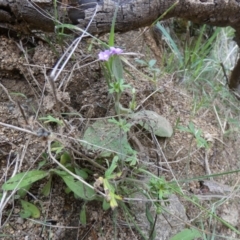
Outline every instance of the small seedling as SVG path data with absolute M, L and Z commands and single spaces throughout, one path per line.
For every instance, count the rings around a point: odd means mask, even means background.
M 202 130 L 198 129 L 197 130 L 192 122 L 190 122 L 188 126 L 189 127 L 178 126 L 178 128 L 180 131 L 187 132 L 191 134 L 196 138 L 197 146 L 199 148 L 208 148 L 209 146 L 208 142 L 201 136 L 202 134 Z
M 171 194 L 178 192 L 177 189 L 178 188 L 176 184 L 177 183 L 172 182 L 168 182 L 162 177 L 158 178 L 152 178 L 149 183 L 150 188 L 150 192 L 154 197 L 155 198 L 162 200 L 164 200 L 168 199 Z
M 118 119 L 120 120 L 112 119 L 107 120 L 110 122 L 108 123 L 113 123 L 115 124 L 121 129 L 125 132 L 128 132 L 130 130 L 131 126 L 130 122 L 129 124 L 125 119 Z
M 149 62 L 147 62 L 141 59 L 136 59 L 135 61 L 142 66 L 147 67 L 149 70 L 151 74 L 152 72 L 153 76 L 153 81 L 156 85 L 157 77 L 158 77 L 160 73 L 160 69 L 156 67 L 153 67 L 156 65 L 157 61 L 154 59 L 149 60 Z
M 63 121 L 58 118 L 56 118 L 50 115 L 46 116 L 48 117 L 43 117 L 39 118 L 39 120 L 43 120 L 45 124 L 48 123 L 56 123 L 58 125 L 62 126 L 63 125 Z

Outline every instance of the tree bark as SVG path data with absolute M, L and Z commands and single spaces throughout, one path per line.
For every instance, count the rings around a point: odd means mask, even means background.
M 236 31 L 235 40 L 240 47 L 240 0 L 63 0 L 55 7 L 55 0 L 0 0 L 0 30 L 19 32 L 29 34 L 33 30 L 40 30 L 48 32 L 52 32 L 57 24 L 61 22 L 74 24 L 84 29 L 88 26 L 87 31 L 93 34 L 102 34 L 110 31 L 111 25 L 115 10 L 118 6 L 115 28 L 116 31 L 121 32 L 132 30 L 137 28 L 151 25 L 157 18 L 165 19 L 173 17 L 183 18 L 197 23 L 208 24 L 214 26 L 218 26 L 222 27 L 229 26 L 233 27 Z M 238 85 L 240 81 L 235 78 L 231 77 L 229 86 Z M 238 69 L 234 72 L 240 72 Z
M 183 18 L 194 22 L 224 27 L 225 26 L 230 26 L 237 30 L 240 29 L 240 0 L 151 0 L 118 0 L 102 0 L 63 0 L 54 10 L 54 0 L 0 0 L 0 26 L 2 27 L 19 30 L 26 32 L 33 30 L 54 31 L 55 24 L 59 18 L 73 23 L 84 29 L 89 23 L 94 15 L 93 20 L 89 28 L 89 32 L 94 33 L 102 33 L 109 32 L 115 9 L 119 3 L 115 28 L 118 31 L 127 31 L 149 25 L 166 12 L 172 5 L 176 3 L 175 7 L 164 16 L 164 19 L 175 17 Z M 58 13 L 57 19 L 53 16 L 56 9 Z

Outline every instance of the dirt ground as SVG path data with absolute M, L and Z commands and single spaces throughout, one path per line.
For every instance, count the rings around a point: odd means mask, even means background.
M 17 163 L 19 172 L 36 168 L 41 160 L 41 156 L 46 150 L 46 141 L 41 138 L 11 127 L 15 126 L 30 131 L 36 132 L 42 127 L 35 115 L 44 116 L 51 114 L 57 114 L 58 110 L 52 92 L 51 86 L 47 79 L 52 68 L 62 53 L 62 49 L 56 44 L 50 44 L 38 38 L 11 39 L 5 36 L 0 36 L 0 122 L 8 125 L 0 125 L 0 167 L 1 184 L 10 178 Z M 240 139 L 236 134 L 224 135 L 220 128 L 218 119 L 212 108 L 202 108 L 193 115 L 193 100 L 191 95 L 175 76 L 165 73 L 158 80 L 155 86 L 139 74 L 135 73 L 135 80 L 128 80 L 136 89 L 137 102 L 141 108 L 154 111 L 168 119 L 173 127 L 178 125 L 187 126 L 191 120 L 197 129 L 201 129 L 204 137 L 210 144 L 210 149 L 197 148 L 195 140 L 191 134 L 174 129 L 174 135 L 169 139 L 158 139 L 164 154 L 161 158 L 161 175 L 165 176 L 167 180 L 175 179 L 188 179 L 209 174 L 215 174 L 239 169 Z M 125 239 L 141 239 L 135 228 L 127 226 L 124 216 L 121 212 L 103 211 L 100 202 L 92 202 L 87 205 L 87 223 L 84 227 L 79 220 L 79 213 L 84 202 L 70 194 L 65 194 L 64 190 L 65 186 L 58 177 L 54 177 L 52 190 L 49 197 L 41 196 L 41 190 L 44 184 L 44 180 L 34 184 L 26 198 L 40 206 L 42 216 L 38 219 L 22 219 L 19 215 L 21 206 L 18 199 L 11 198 L 1 213 L 1 229 L 2 239 L 57 239 L 61 240 L 68 239 Z M 81 137 L 85 127 L 97 118 L 114 115 L 113 102 L 109 94 L 99 63 L 86 65 L 96 59 L 99 46 L 93 44 L 93 50 L 90 54 L 87 49 L 90 43 L 88 39 L 81 42 L 77 50 L 56 82 L 58 99 L 61 101 L 60 112 L 71 112 L 79 115 L 65 117 L 71 123 L 74 128 L 70 130 L 72 135 Z M 230 188 L 239 186 L 239 176 L 235 174 L 227 174 L 214 179 L 220 184 L 212 188 L 199 181 L 186 182 L 182 186 L 187 196 L 192 194 L 208 196 L 208 199 L 201 201 L 201 205 L 207 208 L 213 203 L 214 196 L 224 200 L 226 192 L 228 200 L 216 206 L 215 213 L 240 230 L 239 213 L 239 199 L 237 195 L 237 191 Z M 234 232 L 205 216 L 203 212 L 185 199 L 180 199 L 185 207 L 189 223 L 194 225 L 202 221 L 205 231 L 218 234 L 233 239 L 240 239 Z M 121 47 L 126 52 L 135 52 L 144 54 L 146 58 L 154 57 L 139 31 L 117 35 L 116 45 Z M 156 174 L 156 157 L 154 146 L 145 133 L 136 131 L 136 136 L 140 141 L 148 160 L 151 170 Z M 66 133 L 66 129 L 59 129 L 56 125 L 48 126 L 48 131 L 55 133 Z M 131 92 L 126 92 L 122 100 L 126 107 L 131 95 Z M 76 156 L 76 164 L 88 166 L 86 162 L 82 163 L 80 156 Z M 45 168 L 52 168 L 56 167 L 53 162 L 49 162 Z M 222 105 L 216 99 L 214 105 L 221 110 Z M 228 123 L 222 119 L 224 131 L 228 128 Z M 147 69 L 140 69 L 143 73 L 148 74 Z M 129 61 L 134 62 L 133 57 L 129 57 Z M 157 87 L 156 93 L 149 97 Z M 220 236 L 214 239 L 225 239 Z M 115 217 L 117 224 L 113 224 Z M 107 40 L 107 35 L 102 38 Z

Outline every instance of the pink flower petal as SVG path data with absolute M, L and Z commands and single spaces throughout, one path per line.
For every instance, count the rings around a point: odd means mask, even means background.
M 110 50 L 104 50 L 106 51 L 102 51 L 98 54 L 99 60 L 106 61 L 108 61 L 110 56 L 111 56 L 111 54 Z
M 122 49 L 113 47 L 110 47 L 111 54 L 114 55 L 112 54 L 117 54 L 117 55 L 122 53 L 124 51 Z
M 122 49 L 113 47 L 110 47 L 110 49 L 103 51 L 102 51 L 98 54 L 99 60 L 106 61 L 108 61 L 109 60 L 110 56 L 114 55 L 118 55 L 122 53 L 123 51 Z

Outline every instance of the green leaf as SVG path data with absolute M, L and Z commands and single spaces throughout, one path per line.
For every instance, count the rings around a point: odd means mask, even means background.
M 62 170 L 55 169 L 51 169 L 50 171 L 60 176 L 61 177 L 69 175 L 70 174 Z
M 157 61 L 155 59 L 151 59 L 148 64 L 149 67 L 151 68 L 155 65 Z
M 41 120 L 45 120 L 44 124 L 45 123 L 55 123 L 59 125 L 63 125 L 63 121 L 58 118 L 54 118 L 53 116 L 49 115 L 46 117 L 42 117 L 38 119 Z
M 64 148 L 64 146 L 59 142 L 56 141 L 52 143 L 51 146 L 51 151 L 56 152 L 56 154 L 59 154 Z
M 88 178 L 88 173 L 82 169 L 75 168 L 75 171 L 76 175 L 80 176 L 81 178 L 86 179 Z
M 20 96 L 26 99 L 27 99 L 27 96 L 21 93 L 15 92 L 10 92 L 11 95 L 16 96 Z
M 106 178 L 110 176 L 116 168 L 117 167 L 118 157 L 119 156 L 115 156 L 112 161 L 111 166 L 106 170 L 105 175 Z
M 88 224 L 87 223 L 86 214 L 86 208 L 85 204 L 84 204 L 81 209 L 80 214 L 80 222 L 84 225 Z
M 42 192 L 42 193 L 45 197 L 49 196 L 51 188 L 51 184 L 52 178 L 50 178 L 43 188 L 41 192 Z
M 172 50 L 173 52 L 177 57 L 181 64 L 182 66 L 183 64 L 183 58 L 181 53 L 176 44 L 169 34 L 163 26 L 162 26 L 158 21 L 156 25 L 157 27 L 162 33 L 165 38 L 167 43 Z
M 149 240 L 155 240 L 156 238 L 156 230 L 154 224 L 154 217 L 151 212 L 151 208 L 152 204 L 151 202 L 147 202 L 145 205 L 146 207 L 146 211 L 145 209 L 147 219 L 149 222 L 150 227 L 151 231 L 150 229 L 151 237 L 150 235 Z
M 141 59 L 135 59 L 135 61 L 139 64 L 143 65 L 144 66 L 148 66 L 147 62 Z
M 189 128 L 193 135 L 194 134 L 195 136 L 195 132 L 196 130 L 194 125 L 193 122 L 190 122 L 189 124 Z
M 115 30 L 115 24 L 117 16 L 118 9 L 118 5 L 116 5 L 116 7 L 112 21 L 110 33 L 109 40 L 109 46 L 114 46 L 114 42 Z
M 201 233 L 196 229 L 183 229 L 182 231 L 171 238 L 170 240 L 194 240 L 194 239 L 202 237 Z
M 21 210 L 19 214 L 20 214 L 20 217 L 24 219 L 27 218 L 31 217 L 31 211 L 27 210 Z
M 127 132 L 125 133 L 129 132 L 130 128 L 131 128 L 131 124 L 126 121 L 125 119 L 121 119 L 117 120 L 113 118 L 111 119 L 109 119 L 108 122 L 111 123 L 115 124 L 125 132 Z
M 180 131 L 185 132 L 191 133 L 192 132 L 188 129 L 190 128 L 185 127 L 180 125 L 180 126 L 177 127 Z
M 116 55 L 112 57 L 112 70 L 113 74 L 117 81 L 120 79 L 123 79 L 123 69 L 122 62 L 119 56 Z
M 65 187 L 64 190 L 65 193 L 68 194 L 72 192 L 72 191 L 69 187 Z
M 48 176 L 48 172 L 40 170 L 34 170 L 32 171 L 20 173 L 11 178 L 6 182 L 2 185 L 2 189 L 7 191 L 10 190 L 14 190 L 15 188 L 19 189 L 27 186 L 47 176 Z
M 39 218 L 40 216 L 40 212 L 38 208 L 33 204 L 23 200 L 21 200 L 21 204 L 24 210 L 24 212 L 28 213 L 30 210 L 31 216 L 31 217 L 35 218 Z
M 161 137 L 171 137 L 173 133 L 173 130 L 171 125 L 167 119 L 162 116 L 158 115 L 156 112 L 148 110 L 144 110 L 139 112 L 128 115 L 133 121 L 138 123 L 140 125 L 145 129 L 151 133 L 153 131 L 154 134 Z
M 151 202 L 150 204 L 148 203 L 144 204 L 146 205 L 145 213 L 146 213 L 147 220 L 149 221 L 151 227 L 152 225 L 153 227 L 154 221 L 152 214 L 150 210 L 151 210 Z
M 105 200 L 107 199 L 104 198 L 102 206 L 103 207 L 103 211 L 104 209 L 105 211 L 109 209 L 110 207 L 110 203 Z
M 38 171 L 40 169 L 46 164 L 47 160 L 42 160 L 44 161 L 40 161 L 38 164 Z
M 65 166 L 66 166 L 66 164 L 71 162 L 71 157 L 69 153 L 68 152 L 64 152 L 61 156 L 60 159 L 60 163 Z
M 124 79 L 120 78 L 118 79 L 117 80 L 110 83 L 109 86 L 109 93 L 113 94 L 114 93 L 119 93 L 119 94 L 123 92 L 124 90 L 124 89 L 132 87 L 128 84 L 125 84 Z
M 75 170 L 73 166 L 71 165 L 73 164 L 68 164 L 65 166 L 70 172 L 74 173 L 74 169 Z
M 17 195 L 21 196 L 20 197 L 20 198 L 24 198 L 29 190 L 31 188 L 32 184 L 30 184 L 26 186 L 25 187 L 18 190 Z
M 134 150 L 131 147 L 129 143 L 127 138 L 127 134 L 122 130 L 115 124 L 109 122 L 101 119 L 102 120 L 98 120 L 89 127 L 87 129 L 84 134 L 83 139 L 85 141 L 89 143 L 83 143 L 82 145 L 86 147 L 87 150 L 97 151 L 101 152 L 100 157 L 110 157 L 113 153 L 117 153 L 126 155 L 126 157 L 128 157 L 134 154 Z
M 85 200 L 92 200 L 94 199 L 96 195 L 94 190 L 91 188 L 85 185 L 81 182 L 74 179 L 72 176 L 68 175 L 62 176 L 60 175 L 63 180 L 69 189 L 75 193 L 77 197 L 81 198 Z
M 130 163 L 130 166 L 134 166 L 138 163 L 137 152 L 134 153 L 134 154 L 126 159 L 127 160 L 125 161 Z

